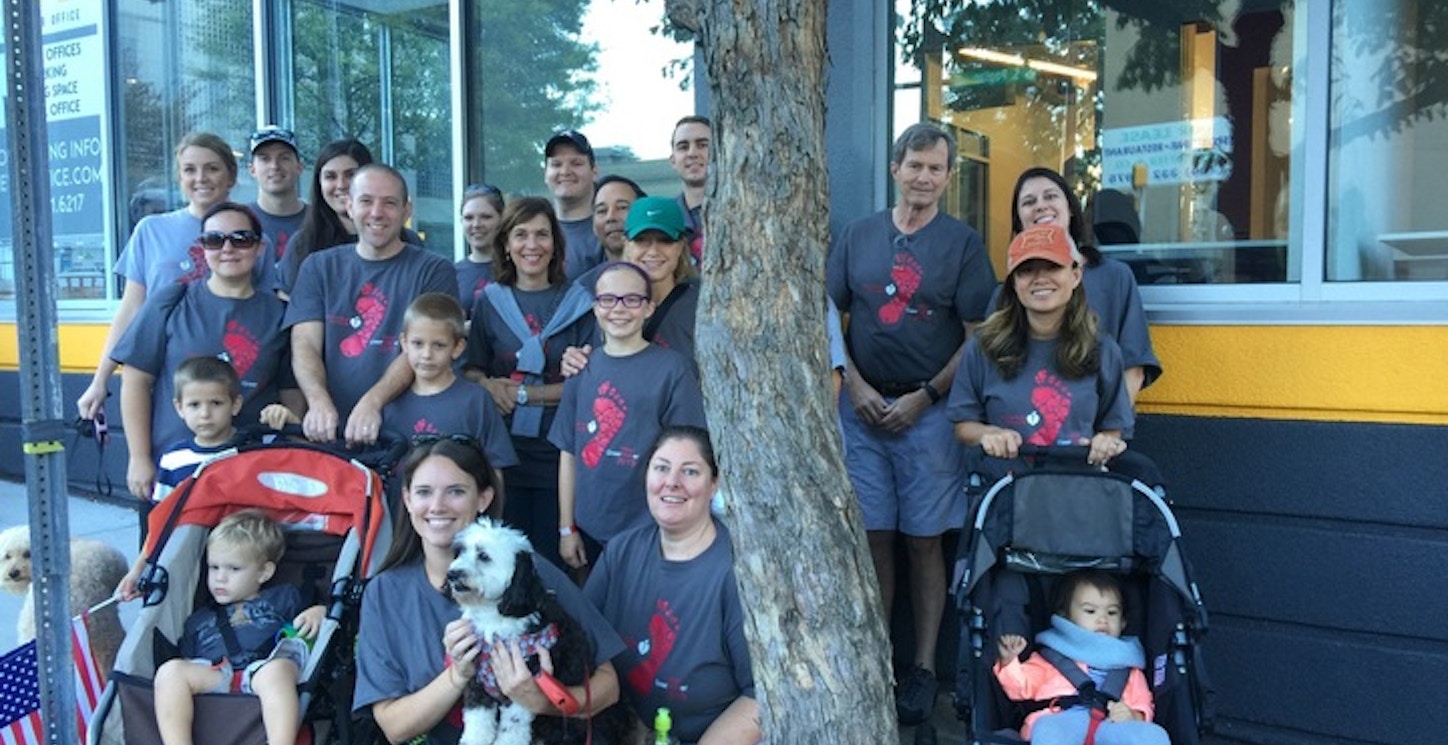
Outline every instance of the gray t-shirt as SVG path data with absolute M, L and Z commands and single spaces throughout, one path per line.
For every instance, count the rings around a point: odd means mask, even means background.
M 570 221 L 559 220 L 564 240 L 565 274 L 569 280 L 574 280 L 603 261 L 603 254 L 601 246 L 593 229 L 593 219 L 591 215 L 583 219 Z
M 472 310 L 477 300 L 482 297 L 484 288 L 493 281 L 494 262 L 475 262 L 468 258 L 457 261 L 454 265 L 458 281 L 458 298 L 464 309 L 468 313 L 470 319 Z
M 363 596 L 356 650 L 356 684 L 353 704 L 355 712 L 382 700 L 396 699 L 422 689 L 445 669 L 445 651 L 441 641 L 446 625 L 461 616 L 458 606 L 429 582 L 421 560 L 385 570 L 368 582 Z M 616 657 L 624 648 L 618 636 L 578 588 L 560 570 L 535 554 L 532 562 L 543 585 L 553 593 L 565 612 L 578 622 L 591 641 L 594 651 L 591 667 L 596 667 Z M 459 740 L 461 719 L 448 716 L 426 734 L 427 745 L 453 745 Z
M 249 205 L 257 215 L 262 225 L 263 234 L 269 248 L 267 252 L 262 257 L 274 265 L 285 259 L 291 238 L 301 230 L 306 214 L 306 207 L 291 215 L 275 215 L 262 209 L 259 203 L 254 202 Z M 274 281 L 279 282 L 280 278 L 274 266 L 273 277 Z
M 930 379 L 942 370 L 964 341 L 963 322 L 979 321 L 996 281 L 981 238 L 975 230 L 943 212 L 913 234 L 903 235 L 895 226 L 889 209 L 850 223 L 832 245 L 827 262 L 828 291 L 838 308 L 850 316 L 846 342 L 857 371 L 871 384 L 911 384 Z
M 567 381 L 548 439 L 558 448 L 575 456 L 575 521 L 588 535 L 605 542 L 624 530 L 647 521 L 642 458 L 662 429 L 672 425 L 706 426 L 701 391 L 691 362 L 676 351 L 652 345 L 628 357 L 611 357 L 602 350 L 595 350 L 584 370 Z
M 169 284 L 188 284 L 204 278 L 209 274 L 204 250 L 197 240 L 202 231 L 202 222 L 184 207 L 170 212 L 147 216 L 138 223 L 117 260 L 114 271 L 126 279 L 143 285 L 150 294 Z M 259 291 L 270 291 L 275 284 L 274 261 L 267 260 L 264 252 L 253 269 L 253 285 Z
M 1115 259 L 1104 257 L 1098 264 L 1086 266 L 1083 272 L 1083 283 L 1088 304 L 1099 316 L 1101 330 L 1114 338 L 1121 350 L 1125 368 L 1140 366 L 1146 370 L 1143 388 L 1151 384 L 1162 372 L 1161 364 L 1152 347 L 1147 320 L 1135 277 L 1128 265 Z
M 111 359 L 155 377 L 152 399 L 151 436 L 153 455 L 158 458 L 164 448 L 192 435 L 174 408 L 173 375 L 182 362 L 193 356 L 214 356 L 228 360 L 241 378 L 243 406 L 235 421 L 238 426 L 258 424 L 262 408 L 279 400 L 279 390 L 297 387 L 291 370 L 289 336 L 282 325 L 286 305 L 271 293 L 257 290 L 249 299 L 218 298 L 203 281 L 186 285 L 170 284 L 149 295 L 134 320 L 112 351 Z
M 1100 340 L 1100 369 L 1098 374 L 1077 379 L 1064 378 L 1055 368 L 1056 340 L 1030 340 L 1025 364 L 1019 374 L 1009 380 L 1003 379 L 996 365 L 982 352 L 978 339 L 973 337 L 967 344 L 950 392 L 946 413 L 952 422 L 974 421 L 1015 430 L 1021 434 L 1026 445 L 1076 445 L 1078 441 L 1105 430 L 1121 430 L 1127 440 L 1133 435 L 1134 417 L 1124 381 L 1121 353 L 1115 342 L 1103 335 Z
M 483 387 L 458 377 L 448 389 L 432 395 L 418 395 L 409 389 L 386 406 L 382 412 L 383 427 L 405 440 L 414 436 L 463 434 L 479 441 L 491 465 L 496 468 L 508 468 L 518 463 L 509 433 L 493 400 Z
M 623 639 L 625 650 L 614 659 L 622 693 L 646 723 L 660 706 L 669 706 L 673 717 L 673 733 L 685 742 L 696 742 L 719 715 L 738 697 L 756 695 L 728 531 L 716 518 L 717 537 L 697 558 L 679 562 L 664 559 L 660 550 L 660 529 L 652 523 L 619 535 L 609 543 L 590 575 L 584 592 Z
M 345 421 L 358 400 L 379 380 L 400 350 L 398 341 L 406 309 L 415 298 L 427 292 L 456 293 L 456 273 L 449 261 L 410 244 L 394 257 L 378 261 L 362 259 L 353 244 L 309 255 L 303 262 L 286 313 L 285 324 L 288 328 L 302 322 L 321 321 L 324 327 L 322 355 L 326 371 L 326 384 L 341 421 Z

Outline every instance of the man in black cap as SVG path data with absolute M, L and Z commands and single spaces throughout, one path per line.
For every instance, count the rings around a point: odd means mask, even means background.
M 593 211 L 594 183 L 598 176 L 593 149 L 585 136 L 576 130 L 568 129 L 559 131 L 552 135 L 545 145 L 545 182 L 553 197 L 554 207 L 563 232 L 565 257 L 565 274 L 571 281 L 602 261 L 602 252 L 593 227 Z
M 304 169 L 293 131 L 274 125 L 269 125 L 254 132 L 250 138 L 251 158 L 247 169 L 258 185 L 257 199 L 251 205 L 261 220 L 264 236 L 272 246 L 271 261 L 279 261 L 285 256 L 288 240 L 300 230 L 305 214 L 306 204 L 299 198 L 299 181 Z

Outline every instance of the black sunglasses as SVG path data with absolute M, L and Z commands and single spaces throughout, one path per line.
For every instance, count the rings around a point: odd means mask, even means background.
M 409 444 L 415 447 L 432 444 L 440 441 L 445 440 L 471 447 L 480 451 L 484 450 L 477 438 L 459 433 L 444 435 L 429 433 L 411 436 Z
M 261 240 L 261 236 L 256 232 L 248 230 L 230 232 L 210 231 L 201 234 L 198 239 L 199 243 L 207 250 L 221 250 L 228 241 L 234 248 L 246 250 L 255 247 Z

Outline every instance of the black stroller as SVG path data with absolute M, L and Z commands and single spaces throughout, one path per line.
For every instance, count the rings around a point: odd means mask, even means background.
M 969 516 L 955 564 L 953 587 L 961 625 L 955 696 L 957 710 L 973 743 L 1021 743 L 1018 733 L 1026 714 L 1045 705 L 1016 702 L 1005 697 L 994 677 L 997 636 L 1012 632 L 1031 638 L 1048 626 L 1056 581 L 1061 574 L 1083 569 L 1102 569 L 1118 576 L 1126 604 L 1128 633 L 1139 637 L 1146 652 L 1146 673 L 1155 705 L 1155 722 L 1164 728 L 1175 745 L 1196 745 L 1211 722 L 1211 690 L 1202 663 L 1201 640 L 1207 629 L 1207 615 L 1182 550 L 1178 523 L 1160 490 L 1115 473 L 1084 467 L 1086 448 L 1025 449 L 1026 465 L 991 485 Z

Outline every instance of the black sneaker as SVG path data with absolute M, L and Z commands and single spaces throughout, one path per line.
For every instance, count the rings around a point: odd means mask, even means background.
M 934 673 L 917 665 L 899 682 L 897 693 L 897 716 L 901 725 L 918 725 L 928 721 L 932 718 L 937 691 L 937 681 Z

